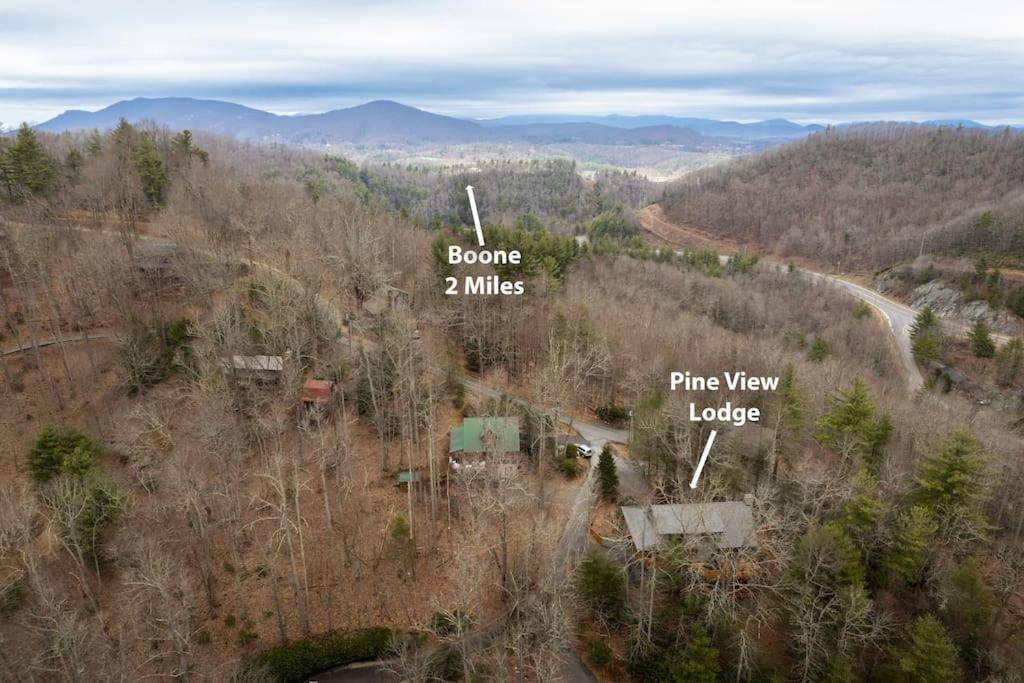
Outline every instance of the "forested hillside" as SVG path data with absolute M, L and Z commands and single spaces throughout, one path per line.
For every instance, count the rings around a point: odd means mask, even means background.
M 351 660 L 377 660 L 400 680 L 564 680 L 584 662 L 611 681 L 1010 681 L 1024 666 L 1024 524 L 1019 407 L 981 405 L 958 393 L 910 392 L 887 325 L 843 292 L 798 270 L 759 268 L 757 257 L 657 251 L 638 245 L 627 209 L 632 178 L 589 186 L 560 165 L 498 165 L 459 177 L 438 173 L 429 184 L 407 169 L 360 169 L 347 160 L 275 145 L 255 145 L 122 123 L 108 133 L 44 135 L 26 128 L 0 145 L 0 311 L 0 478 L 0 680 L 235 680 L 256 683 L 304 680 Z M 749 509 L 754 541 L 710 555 L 701 536 L 678 536 L 637 552 L 619 505 L 724 503 Z M 520 424 L 521 453 L 482 471 L 463 466 L 449 436 L 468 418 L 501 416 Z M 450 265 L 447 247 L 475 243 L 458 196 L 469 182 L 478 184 L 488 246 L 523 251 L 522 264 Z M 779 376 L 779 391 L 669 391 L 669 372 Z M 445 277 L 470 274 L 523 279 L 522 296 L 447 295 Z M 691 419 L 692 400 L 763 411 L 759 423 Z M 711 429 L 719 435 L 698 487 L 688 485 Z M 599 453 L 589 462 L 573 453 L 587 428 Z M 588 246 L 545 228 L 591 236 Z M 1009 386 L 1024 372 L 1016 352 Z
M 924 252 L 950 250 L 988 250 L 1024 253 L 1024 234 L 1021 230 L 1020 200 L 1024 189 L 1024 134 L 1018 132 L 894 125 L 863 126 L 819 132 L 802 141 L 694 174 L 667 191 L 663 204 L 670 219 L 718 235 L 761 246 L 783 255 L 803 256 L 821 261 L 879 268 Z M 986 210 L 992 213 L 980 223 Z
M 617 204 L 633 209 L 646 205 L 653 191 L 654 184 L 635 172 L 603 171 L 598 173 L 592 182 L 586 182 L 580 175 L 575 162 L 563 160 L 529 162 L 499 161 L 484 163 L 474 170 L 463 167 L 440 168 L 408 167 L 389 164 L 365 166 L 360 176 L 372 191 L 386 198 L 393 207 L 430 223 L 472 223 L 465 187 L 474 184 L 480 213 L 491 222 L 543 226 L 555 232 L 570 234 L 584 231 L 589 221 Z

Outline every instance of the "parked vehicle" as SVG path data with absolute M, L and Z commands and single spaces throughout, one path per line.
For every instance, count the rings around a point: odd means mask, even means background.
M 589 446 L 577 443 L 578 444 L 574 444 L 577 449 L 577 455 L 584 458 L 588 459 L 592 457 L 593 453 L 593 448 Z

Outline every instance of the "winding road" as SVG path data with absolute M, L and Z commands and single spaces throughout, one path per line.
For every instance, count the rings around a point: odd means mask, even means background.
M 889 298 L 876 291 L 842 277 L 801 268 L 800 272 L 814 280 L 840 288 L 854 297 L 868 304 L 880 314 L 887 323 L 897 347 L 904 369 L 908 388 L 912 394 L 924 387 L 924 380 L 912 354 L 910 332 L 918 310 Z M 699 231 L 672 223 L 664 218 L 660 205 L 653 204 L 637 211 L 642 227 L 660 240 L 676 248 L 693 241 L 708 249 L 720 251 L 734 252 L 740 250 L 738 246 L 714 238 Z M 789 271 L 789 264 L 781 262 L 762 256 L 759 261 L 769 268 L 782 272 Z M 962 334 L 967 331 L 967 326 L 951 321 L 944 321 L 944 325 Z M 1004 343 L 1010 339 L 1006 335 L 992 334 L 993 338 Z M 731 257 L 724 255 L 719 257 L 724 264 Z M 683 249 L 675 252 L 682 255 L 687 250 Z

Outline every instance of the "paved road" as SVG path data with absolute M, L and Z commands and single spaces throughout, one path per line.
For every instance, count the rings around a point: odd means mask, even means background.
M 380 663 L 363 663 L 334 669 L 316 675 L 307 679 L 308 683 L 398 683 L 398 678 L 389 672 Z M 566 676 L 564 680 L 568 683 L 596 683 L 596 679 L 577 656 L 574 653 L 572 659 L 566 664 Z
M 835 285 L 876 309 L 886 320 L 896 342 L 904 369 L 910 391 L 915 392 L 925 385 L 911 350 L 910 330 L 917 312 L 915 309 L 892 300 L 868 288 L 835 276 L 807 271 L 810 277 Z
M 835 276 L 802 269 L 801 272 L 816 280 L 837 286 L 875 308 L 886 320 L 896 342 L 904 369 L 909 389 L 914 392 L 925 385 L 911 353 L 909 329 L 917 312 L 913 309 L 890 299 L 870 289 Z M 710 240 L 707 236 L 669 222 L 661 215 L 660 206 L 654 204 L 639 212 L 641 222 L 647 230 L 661 239 L 671 242 L 673 235 L 680 231 L 694 234 L 697 239 Z M 788 269 L 788 265 L 761 256 L 761 262 L 770 268 L 784 272 Z M 720 254 L 719 259 L 725 265 L 731 256 Z M 685 254 L 687 250 L 677 250 L 676 254 Z
M 383 665 L 376 663 L 361 663 L 334 669 L 317 674 L 306 680 L 310 683 L 395 683 L 398 679 L 384 669 Z
M 924 382 L 911 350 L 910 329 L 918 310 L 891 299 L 874 290 L 835 275 L 801 269 L 801 272 L 814 279 L 839 287 L 856 298 L 867 303 L 880 313 L 887 322 L 897 346 L 910 391 L 915 392 L 924 386 Z M 673 235 L 683 232 L 707 243 L 712 250 L 718 247 L 711 237 L 696 231 L 676 225 L 666 220 L 656 203 L 639 212 L 641 222 L 648 231 L 671 244 Z M 969 332 L 969 327 L 960 323 L 946 320 L 943 324 L 952 331 L 961 335 Z M 762 263 L 771 268 L 784 272 L 788 270 L 789 265 L 761 256 Z M 1001 343 L 1006 343 L 1011 337 L 994 333 L 992 338 Z M 720 259 L 724 265 L 730 257 L 723 254 Z M 676 251 L 681 254 L 685 251 Z

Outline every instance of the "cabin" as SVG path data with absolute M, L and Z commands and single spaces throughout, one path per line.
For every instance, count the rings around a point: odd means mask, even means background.
M 284 358 L 280 356 L 257 355 L 251 356 L 234 355 L 228 358 L 223 358 L 222 362 L 225 372 L 240 382 L 261 384 L 278 383 L 284 367 Z
M 307 415 L 319 419 L 325 417 L 328 412 L 333 392 L 333 382 L 327 380 L 307 379 L 303 385 L 300 394 L 300 400 Z
M 329 403 L 332 395 L 333 387 L 333 382 L 326 380 L 309 379 L 305 381 L 300 394 L 300 400 L 308 406 L 325 405 Z
M 622 506 L 621 510 L 635 550 L 640 553 L 647 553 L 669 539 L 681 539 L 696 545 L 698 558 L 706 560 L 723 551 L 757 548 L 757 540 L 752 511 L 752 497 L 748 496 L 742 501 L 678 504 L 664 504 L 644 506 Z
M 481 470 L 487 469 L 489 463 L 496 463 L 503 472 L 509 473 L 518 466 L 521 455 L 520 425 L 518 417 L 475 417 L 464 419 L 461 426 L 452 427 L 450 431 L 449 456 L 450 467 L 455 472 Z

